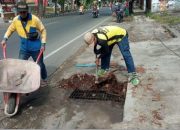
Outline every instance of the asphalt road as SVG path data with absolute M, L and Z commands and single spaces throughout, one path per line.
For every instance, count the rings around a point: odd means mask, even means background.
M 100 16 L 97 18 L 92 18 L 91 13 L 91 11 L 87 11 L 84 15 L 80 15 L 77 13 L 64 16 L 57 17 L 45 19 L 44 18 L 43 22 L 47 30 L 47 43 L 46 50 L 44 56 L 44 58 L 48 73 L 48 75 L 52 74 L 66 59 L 72 55 L 84 44 L 83 41 L 83 36 L 86 32 L 91 30 L 96 27 L 103 24 L 104 21 L 108 20 L 110 15 L 110 11 L 109 8 L 101 8 L 100 11 Z M 8 41 L 7 50 L 7 56 L 10 58 L 16 58 L 18 57 L 19 45 L 19 39 L 16 33 L 14 33 L 10 38 Z M 7 28 L 8 27 L 4 27 L 0 29 L 0 38 L 2 38 Z M 2 57 L 2 49 L 0 49 L 0 60 Z

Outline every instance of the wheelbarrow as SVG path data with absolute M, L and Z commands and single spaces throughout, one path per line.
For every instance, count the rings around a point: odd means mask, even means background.
M 4 108 L 4 113 L 9 117 L 10 117 L 16 114 L 18 111 L 20 101 L 20 97 L 24 94 L 30 93 L 37 90 L 40 86 L 40 82 L 41 78 L 40 73 L 40 68 L 38 64 L 37 64 L 43 52 L 43 50 L 41 50 L 36 61 L 36 62 L 31 61 L 27 60 L 23 60 L 17 59 L 6 58 L 6 46 L 3 46 L 3 55 L 4 59 L 2 60 L 0 60 L 0 92 L 3 92 Z

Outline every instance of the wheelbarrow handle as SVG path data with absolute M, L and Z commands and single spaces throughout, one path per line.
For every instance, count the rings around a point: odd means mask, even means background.
M 3 58 L 6 59 L 7 58 L 6 51 L 6 45 L 2 45 L 3 53 Z
M 44 51 L 44 49 L 40 49 L 40 51 L 36 60 L 36 63 L 38 63 Z

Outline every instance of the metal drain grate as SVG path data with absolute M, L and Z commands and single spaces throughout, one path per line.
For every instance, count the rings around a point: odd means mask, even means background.
M 71 94 L 69 98 L 80 99 L 96 100 L 102 100 L 111 101 L 120 102 L 124 102 L 124 99 L 121 97 L 117 95 L 106 93 L 105 91 L 99 90 L 100 91 L 94 90 L 83 90 L 75 89 Z

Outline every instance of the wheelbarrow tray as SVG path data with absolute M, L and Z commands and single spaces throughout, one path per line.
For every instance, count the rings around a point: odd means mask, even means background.
M 0 92 L 19 93 L 30 93 L 36 90 L 40 87 L 40 79 L 41 81 L 40 74 L 40 69 L 39 65 L 32 61 L 16 59 L 2 59 L 4 60 L 0 60 Z M 17 81 L 21 81 L 20 82 L 17 86 Z

